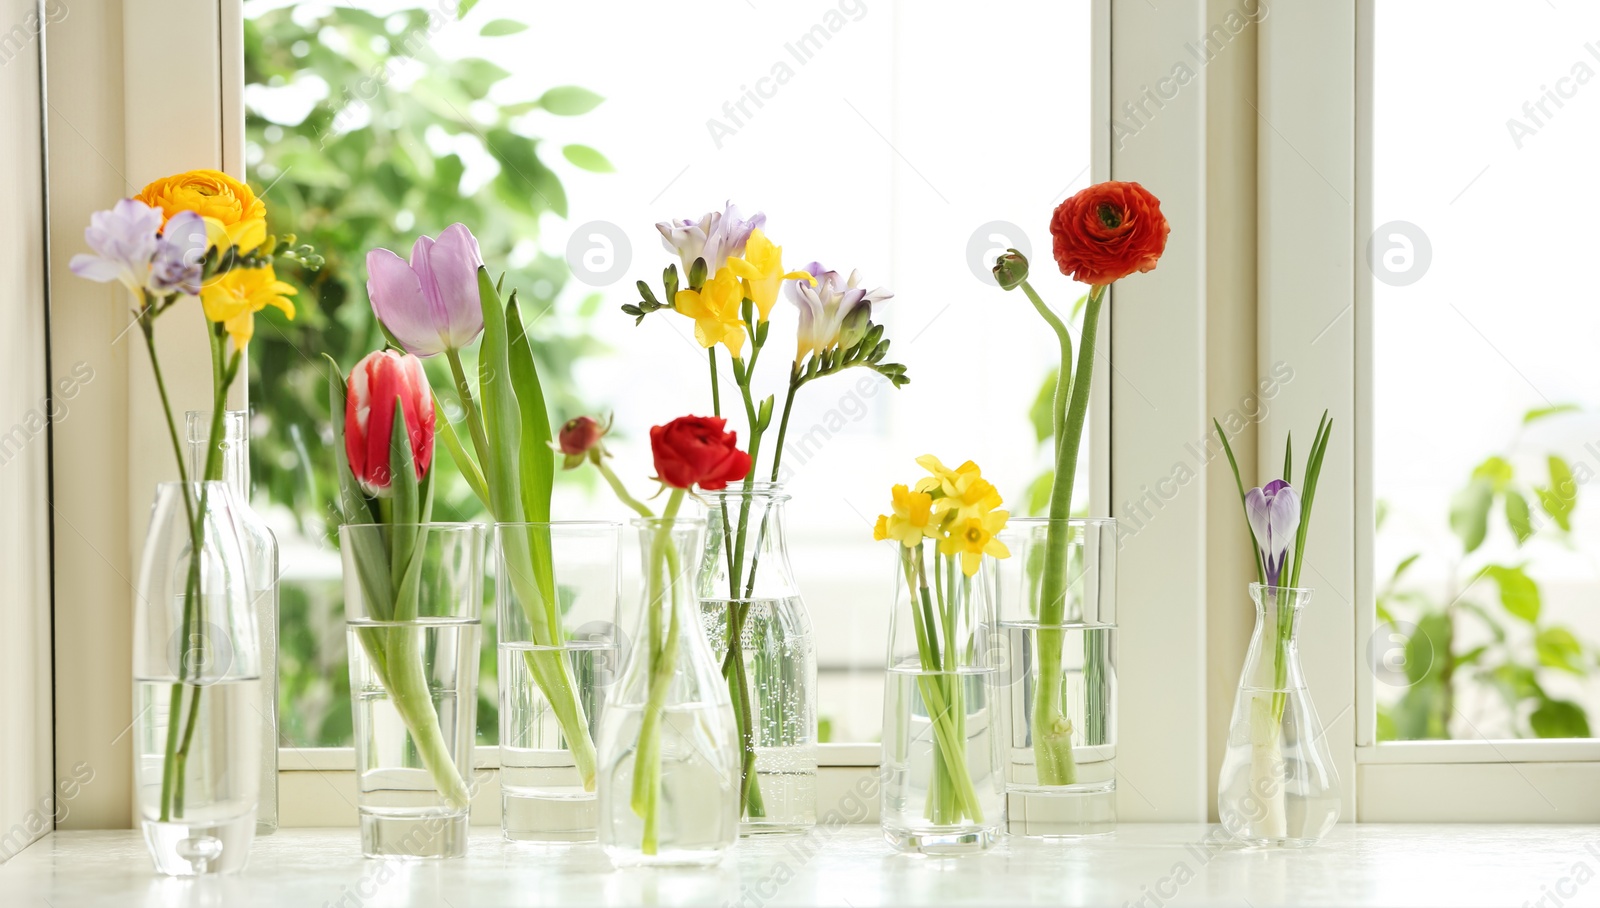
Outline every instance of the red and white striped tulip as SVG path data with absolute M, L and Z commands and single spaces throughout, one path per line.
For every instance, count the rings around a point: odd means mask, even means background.
M 424 478 L 432 462 L 436 416 L 431 393 L 420 359 L 412 355 L 385 350 L 369 354 L 352 369 L 348 379 L 345 430 L 346 453 L 351 471 L 368 495 L 387 496 L 391 485 L 391 443 L 397 405 L 403 413 L 417 479 Z

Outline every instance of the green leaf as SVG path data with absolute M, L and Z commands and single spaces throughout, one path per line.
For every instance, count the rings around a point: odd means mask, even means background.
M 1403 559 L 1395 568 L 1391 577 L 1390 582 L 1392 584 L 1398 581 L 1407 570 L 1421 557 L 1421 552 L 1410 555 Z
M 1537 583 L 1519 566 L 1488 565 L 1480 571 L 1480 575 L 1494 580 L 1499 587 L 1501 604 L 1507 612 L 1531 624 L 1537 622 L 1541 609 L 1541 596 Z
M 1464 553 L 1471 553 L 1481 546 L 1487 534 L 1488 514 L 1494 499 L 1493 481 L 1485 478 L 1475 478 L 1452 498 L 1449 517 L 1450 528 L 1461 540 Z
M 487 506 L 489 495 L 482 472 L 465 449 L 454 426 L 446 415 L 446 410 L 434 393 L 434 405 L 438 416 L 436 421 L 438 434 L 443 441 L 453 460 L 476 497 Z
M 1037 477 L 1030 483 L 1025 496 L 1027 503 L 1027 512 L 1031 515 L 1038 515 L 1046 513 L 1049 507 L 1054 484 L 1054 470 L 1046 470 Z
M 1571 631 L 1565 627 L 1554 626 L 1541 629 L 1535 637 L 1535 647 L 1540 663 L 1545 666 L 1566 671 L 1581 676 L 1588 673 L 1584 659 L 1582 645 Z
M 1532 409 L 1524 413 L 1523 424 L 1525 425 L 1550 416 L 1577 411 L 1581 408 L 1577 405 L 1570 402 L 1556 405 Z
M 1417 631 L 1408 638 L 1404 647 L 1405 671 L 1409 683 L 1415 685 L 1431 675 L 1437 678 L 1445 655 L 1449 650 L 1453 634 L 1453 623 L 1447 612 L 1432 612 L 1422 617 L 1417 624 Z
M 603 97 L 587 89 L 577 86 L 559 86 L 547 90 L 539 99 L 540 106 L 552 114 L 563 116 L 578 116 L 592 111 L 603 101 Z
M 485 267 L 478 268 L 480 301 L 485 323 L 479 355 L 479 393 L 490 450 L 482 465 L 490 494 L 490 507 L 496 522 L 526 522 L 520 490 L 519 455 L 522 433 L 518 401 L 510 380 L 509 343 L 505 312 Z
M 1449 738 L 1448 719 L 1448 695 L 1444 684 L 1436 679 L 1431 679 L 1410 686 L 1394 706 L 1391 714 L 1394 724 L 1394 740 L 1425 740 Z
M 1055 432 L 1053 407 L 1055 390 L 1060 371 L 1058 367 L 1049 372 L 1041 386 L 1029 411 L 1029 417 L 1035 432 L 1036 441 L 1041 443 L 1052 438 Z
M 564 157 L 571 163 L 580 168 L 591 172 L 602 173 L 614 172 L 615 168 L 607 158 L 600 152 L 588 146 L 577 144 L 569 144 L 564 146 L 562 152 Z
M 492 62 L 478 58 L 467 58 L 456 62 L 451 70 L 453 82 L 474 101 L 486 98 L 493 85 L 509 77 L 510 73 Z
M 1476 602 L 1463 599 L 1456 603 L 1457 607 L 1478 617 L 1490 631 L 1497 643 L 1504 643 L 1507 638 L 1506 632 L 1498 617 Z
M 551 446 L 553 437 L 545 398 L 514 291 L 505 309 L 505 323 L 509 338 L 508 362 L 511 382 L 516 391 L 522 434 L 519 459 L 520 484 L 525 519 L 530 522 L 548 522 L 551 518 L 551 498 L 554 473 L 554 450 Z
M 459 0 L 459 4 L 457 10 L 458 21 L 464 19 L 471 9 L 476 6 L 478 0 Z
M 1577 486 L 1569 465 L 1560 456 L 1550 455 L 1548 459 L 1548 468 L 1550 476 L 1550 485 L 1546 487 L 1536 487 L 1536 492 L 1543 510 L 1553 518 L 1563 531 L 1571 532 L 1570 516 L 1575 508 L 1577 493 Z
M 1502 457 L 1496 456 L 1491 456 L 1474 468 L 1471 475 L 1473 479 L 1484 479 L 1490 481 L 1494 492 L 1498 493 L 1504 491 L 1514 477 L 1514 471 L 1512 465 Z
M 1538 738 L 1587 738 L 1591 736 L 1586 712 L 1582 706 L 1574 702 L 1547 698 L 1529 717 L 1530 726 Z
M 480 30 L 480 35 L 484 37 L 495 37 L 512 35 L 527 30 L 528 25 L 514 20 L 501 18 L 489 21 Z
M 1515 489 L 1508 489 L 1505 494 L 1505 514 L 1508 525 L 1515 536 L 1516 543 L 1519 547 L 1534 534 L 1529 505 L 1525 497 Z
M 1212 423 L 1222 444 L 1234 477 L 1242 511 L 1245 517 L 1245 524 L 1251 539 L 1251 546 L 1257 569 L 1257 582 L 1264 584 L 1266 580 L 1263 560 L 1260 551 L 1259 543 L 1248 520 L 1248 508 L 1245 503 L 1245 492 L 1236 459 L 1226 433 L 1215 416 Z

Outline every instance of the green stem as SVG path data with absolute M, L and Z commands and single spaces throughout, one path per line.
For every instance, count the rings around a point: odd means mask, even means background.
M 479 463 L 488 464 L 492 455 L 481 413 L 471 393 L 471 387 L 464 370 L 459 351 L 449 347 L 445 352 L 451 369 L 458 397 L 462 406 Z
M 708 348 L 709 368 L 714 417 L 721 417 L 719 382 L 716 359 L 715 346 Z
M 630 508 L 644 518 L 649 519 L 655 517 L 648 507 L 630 494 L 621 480 L 602 459 L 595 461 L 595 465 L 605 480 L 622 503 Z
M 1067 558 L 1070 536 L 1069 518 L 1079 449 L 1089 404 L 1095 342 L 1106 286 L 1091 287 L 1085 313 L 1077 364 L 1070 378 L 1070 401 L 1057 428 L 1056 462 L 1049 513 L 1044 571 L 1041 584 L 1038 675 L 1032 714 L 1032 731 L 1039 782 L 1048 785 L 1066 785 L 1076 783 L 1076 766 L 1072 749 L 1072 723 L 1064 713 L 1059 693 L 1062 677 L 1061 650 L 1067 594 Z M 1067 374 L 1070 343 L 1065 327 L 1024 280 L 1022 287 L 1061 339 L 1063 358 L 1055 396 L 1058 402 L 1062 396 L 1062 382 L 1069 380 Z
M 791 411 L 797 391 L 804 383 L 800 373 L 800 365 L 798 361 L 791 367 L 791 375 L 777 437 L 771 476 L 771 481 L 775 483 L 779 481 L 781 459 L 785 450 L 785 442 Z
M 649 561 L 647 609 L 648 641 L 650 657 L 650 682 L 637 746 L 630 804 L 633 810 L 644 821 L 641 848 L 644 854 L 653 855 L 658 852 L 659 818 L 659 799 L 661 780 L 661 724 L 669 685 L 675 669 L 676 655 L 681 631 L 679 613 L 678 553 L 672 539 L 672 523 L 681 506 L 686 490 L 674 488 L 653 538 Z M 670 596 L 668 626 L 663 641 L 658 612 L 666 596 Z M 670 591 L 662 589 L 664 579 Z

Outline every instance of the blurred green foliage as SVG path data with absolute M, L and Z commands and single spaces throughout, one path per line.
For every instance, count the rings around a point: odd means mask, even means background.
M 1378 707 L 1378 740 L 1449 739 L 1458 714 L 1457 699 L 1471 686 L 1492 690 L 1506 709 L 1505 724 L 1518 737 L 1555 738 L 1590 737 L 1591 729 L 1586 709 L 1579 703 L 1553 695 L 1546 689 L 1553 676 L 1588 678 L 1600 664 L 1595 647 L 1580 640 L 1571 628 L 1551 622 L 1543 609 L 1542 590 L 1528 560 L 1489 558 L 1485 546 L 1494 527 L 1503 525 L 1518 556 L 1527 542 L 1541 536 L 1566 545 L 1570 541 L 1579 483 L 1562 457 L 1548 454 L 1536 479 L 1520 475 L 1508 456 L 1490 456 L 1472 470 L 1465 486 L 1453 497 L 1447 521 L 1461 548 L 1450 566 L 1442 596 L 1406 582 L 1422 555 L 1412 554 L 1399 561 L 1376 598 L 1378 632 L 1404 649 L 1393 662 L 1404 667 L 1406 690 L 1396 702 Z M 1532 410 L 1524 418 L 1524 424 L 1576 409 L 1570 405 Z M 1386 510 L 1380 503 L 1378 521 L 1381 532 Z
M 293 6 L 254 12 L 247 3 L 245 29 L 247 163 L 251 184 L 268 204 L 270 229 L 312 244 L 327 260 L 320 272 L 283 275 L 301 286 L 295 320 L 261 318 L 250 354 L 250 397 L 253 407 L 251 463 L 257 496 L 293 518 L 304 538 L 322 543 L 313 555 L 286 545 L 286 574 L 281 585 L 280 709 L 284 743 L 293 746 L 348 746 L 351 724 L 332 504 L 339 453 L 331 451 L 325 352 L 347 369 L 383 343 L 365 293 L 365 253 L 384 246 L 407 258 L 415 238 L 461 221 L 475 233 L 491 272 L 506 271 L 505 286 L 517 288 L 554 414 L 577 412 L 568 379 L 574 362 L 601 349 L 583 328 L 600 301 L 593 293 L 578 305 L 575 319 L 545 319 L 569 276 L 565 261 L 538 248 L 541 216 L 567 216 L 567 199 L 561 179 L 540 155 L 541 140 L 530 135 L 543 117 L 582 115 L 600 103 L 600 96 L 576 86 L 559 86 L 513 104 L 491 101 L 488 94 L 511 74 L 485 59 L 442 59 L 430 45 L 439 29 L 473 26 L 442 19 L 440 10 L 413 9 L 382 16 L 344 5 L 311 13 Z M 480 518 L 481 508 L 440 448 L 435 519 L 458 520 Z M 494 648 L 488 646 L 479 712 L 480 741 L 495 741 Z M 571 144 L 561 151 L 562 166 L 607 171 L 611 164 L 595 149 Z M 448 410 L 455 406 L 446 366 L 428 362 L 430 381 Z M 525 25 L 496 19 L 478 29 L 486 37 L 515 34 Z M 469 192 L 464 181 L 470 166 L 494 171 Z

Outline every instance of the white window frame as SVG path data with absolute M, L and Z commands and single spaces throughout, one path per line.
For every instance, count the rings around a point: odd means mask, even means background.
M 87 313 L 55 327 L 51 340 L 59 364 L 89 353 L 107 359 L 106 420 L 73 420 L 58 429 L 56 476 L 95 475 L 87 489 L 58 483 L 58 519 L 94 520 L 103 563 L 91 564 L 82 552 L 57 563 L 56 625 L 83 629 L 57 638 L 55 674 L 56 712 L 56 776 L 69 779 L 73 762 L 87 754 L 99 773 L 80 795 L 62 828 L 126 827 L 133 819 L 128 728 L 131 691 L 127 649 L 134 556 L 141 546 L 151 487 L 168 472 L 164 438 L 143 353 L 124 338 L 106 355 L 105 343 L 125 326 L 125 310 L 106 289 L 65 278 L 65 253 L 78 248 L 88 213 L 166 173 L 206 165 L 244 176 L 242 0 L 220 0 L 174 19 L 158 0 L 124 0 L 120 16 L 89 10 L 51 48 L 48 76 L 56 100 L 50 205 L 57 310 Z M 1100 515 L 1143 495 L 1142 484 L 1170 474 L 1172 463 L 1209 425 L 1204 386 L 1205 348 L 1206 111 L 1204 70 L 1126 147 L 1112 148 L 1110 123 L 1125 103 L 1140 102 L 1152 80 L 1167 77 L 1206 22 L 1205 0 L 1169 0 L 1160 7 L 1092 0 L 1093 179 L 1137 179 L 1159 192 L 1175 238 L 1159 270 L 1120 287 L 1103 318 L 1092 410 L 1092 509 Z M 1130 539 L 1119 554 L 1121 612 L 1119 812 L 1123 821 L 1202 821 L 1207 813 L 1205 608 L 1206 502 L 1202 491 L 1168 502 L 1160 520 Z M 283 825 L 353 825 L 355 818 L 352 750 L 286 748 L 280 751 L 280 818 Z M 823 745 L 819 796 L 827 804 L 875 787 L 876 745 Z M 163 339 L 163 361 L 180 408 L 204 408 L 204 351 L 175 336 Z M 475 802 L 474 822 L 496 823 L 495 748 L 479 748 L 477 763 L 488 774 Z M 1150 312 L 1159 310 L 1167 330 L 1149 332 Z M 177 46 L 187 53 L 151 55 L 147 48 Z
M 1346 814 L 1362 822 L 1600 822 L 1600 741 L 1377 742 L 1374 675 L 1362 667 L 1367 642 L 1377 629 L 1375 611 L 1373 444 L 1373 278 L 1363 254 L 1373 224 L 1371 200 L 1374 0 L 1321 0 L 1314 4 L 1277 4 L 1263 26 L 1260 74 L 1260 133 L 1260 360 L 1288 360 L 1297 371 L 1261 433 L 1263 463 L 1282 458 L 1281 441 L 1285 431 L 1308 432 L 1325 406 L 1336 423 L 1316 504 L 1311 583 L 1320 589 L 1299 638 L 1308 678 L 1345 788 Z

